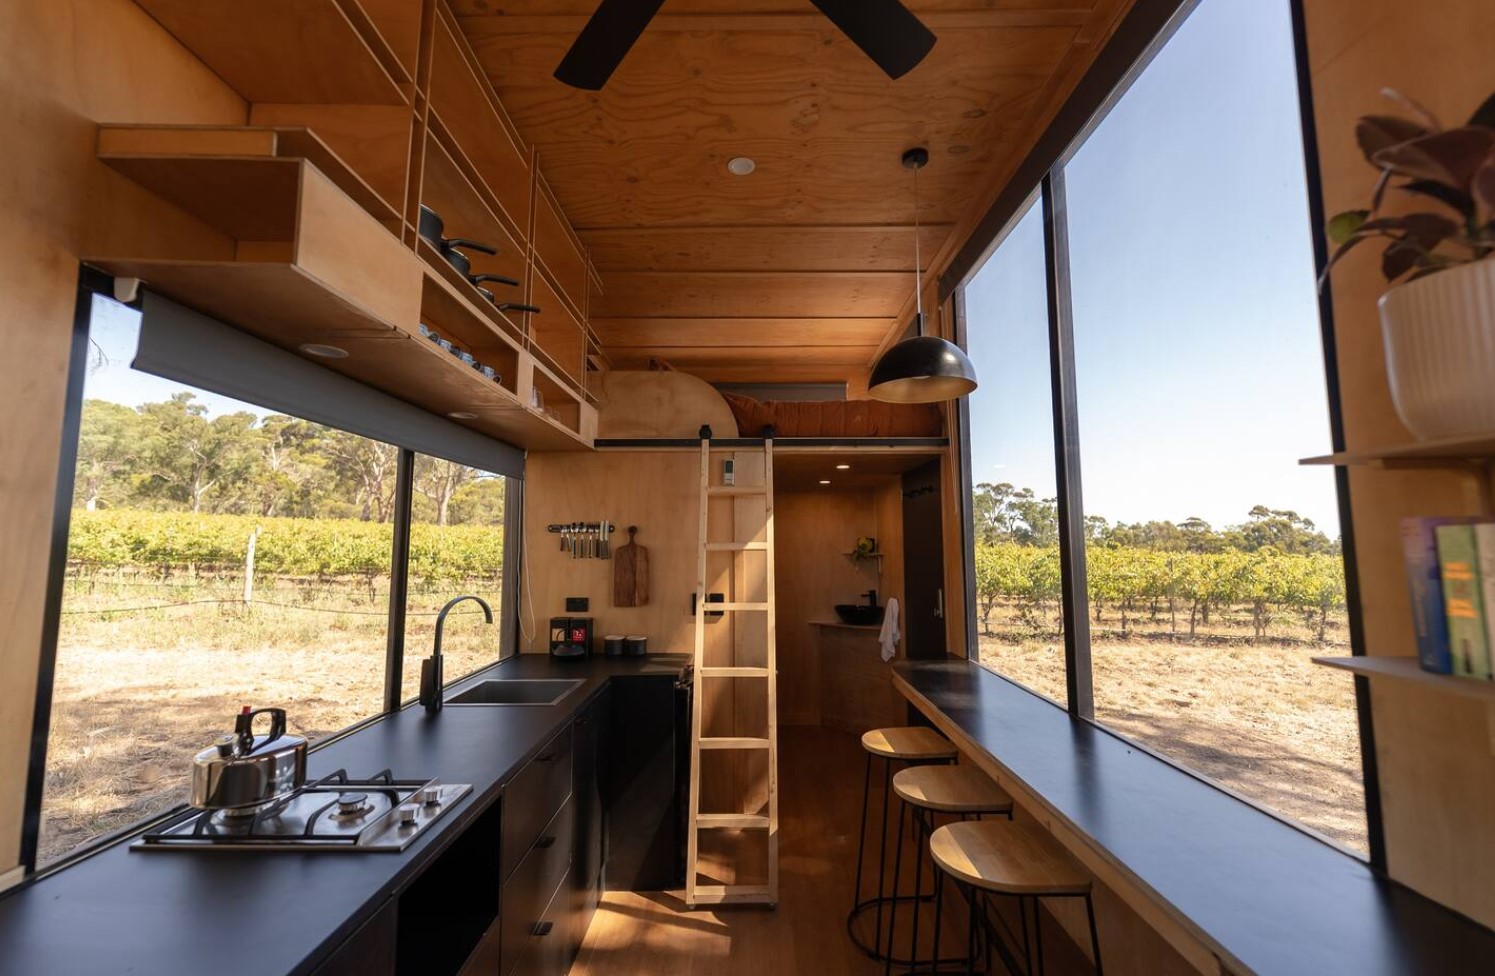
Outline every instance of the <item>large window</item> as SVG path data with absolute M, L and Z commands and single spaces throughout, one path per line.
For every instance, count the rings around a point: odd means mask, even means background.
M 1329 452 L 1331 442 L 1288 0 L 1204 0 L 1053 173 L 1049 188 L 1066 245 L 1052 256 L 1073 308 L 1058 327 L 1072 341 L 1076 463 L 1087 590 L 1066 596 L 1088 622 L 1094 719 L 1356 850 L 1368 847 L 1353 686 L 1310 662 L 1313 655 L 1345 653 L 1349 647 L 1337 496 L 1331 471 L 1299 467 L 1299 457 Z M 990 264 L 967 285 L 967 327 L 984 383 L 1012 383 L 1012 365 L 990 366 L 1013 351 L 1033 370 L 1050 367 L 1008 336 L 998 310 L 983 316 L 979 295 Z M 1011 455 L 1004 438 L 1053 436 L 1046 389 L 1024 409 L 1009 407 L 986 428 L 972 421 L 973 465 L 985 455 Z M 982 638 L 983 662 L 1048 693 L 1053 674 Z M 1029 213 L 995 253 L 994 264 L 1019 241 Z M 973 487 L 978 514 L 984 494 L 979 469 Z M 1014 429 L 1029 419 L 1043 431 L 1022 435 Z
M 446 602 L 457 595 L 474 594 L 488 603 L 494 616 L 494 625 L 488 625 L 481 606 L 469 600 L 452 609 L 443 628 L 443 674 L 448 683 L 496 660 L 500 655 L 500 614 L 504 564 L 507 479 L 453 462 L 419 455 L 415 458 L 413 513 L 410 548 L 410 576 L 405 629 L 405 661 L 401 696 L 407 700 L 419 694 L 420 662 L 432 652 L 437 616 Z
M 434 610 L 452 592 L 479 592 L 493 602 L 496 623 L 481 635 L 455 619 L 446 675 L 452 679 L 498 659 L 505 480 L 428 456 L 416 459 L 409 563 L 395 545 L 403 451 L 384 443 L 169 381 L 131 368 L 142 328 L 139 312 L 94 295 L 89 334 L 36 863 L 40 868 L 89 841 L 185 801 L 192 756 L 228 728 L 241 705 L 285 707 L 293 730 L 315 741 L 385 710 L 391 587 L 397 562 L 409 566 L 410 660 L 426 655 Z
M 980 661 L 1062 704 L 1067 701 L 1058 532 L 1044 232 L 1041 208 L 1035 198 L 965 289 L 966 343 L 982 384 L 968 399 L 972 463 L 975 594 Z

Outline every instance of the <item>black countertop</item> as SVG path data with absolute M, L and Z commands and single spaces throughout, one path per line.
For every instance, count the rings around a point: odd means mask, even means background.
M 309 972 L 500 795 L 504 783 L 614 677 L 678 674 L 689 662 L 688 655 L 652 655 L 646 658 L 594 658 L 581 662 L 554 661 L 547 655 L 519 655 L 454 686 L 447 693 L 488 677 L 585 677 L 586 683 L 554 706 L 450 707 L 430 717 L 420 706 L 409 707 L 310 754 L 309 779 L 344 767 L 354 776 L 370 775 L 388 766 L 397 778 L 437 778 L 450 783 L 470 783 L 474 790 L 414 844 L 400 853 L 129 851 L 123 841 L 55 874 L 0 896 L 0 970 L 8 976 L 110 974 L 261 976 Z
M 971 662 L 897 664 L 895 672 L 1074 830 L 1104 852 L 1142 888 L 1173 909 L 1237 973 L 1314 976 L 1448 976 L 1495 973 L 1495 933 L 1372 871 L 1368 865 L 1151 755 Z

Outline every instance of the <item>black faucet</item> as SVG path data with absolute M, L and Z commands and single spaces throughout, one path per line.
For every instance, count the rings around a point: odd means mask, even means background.
M 877 592 L 874 588 L 864 593 L 858 595 L 868 598 L 868 606 L 875 608 L 878 606 L 877 597 Z
M 431 656 L 422 662 L 419 702 L 429 712 L 438 712 L 442 707 L 442 644 L 444 623 L 450 611 L 459 603 L 469 600 L 477 602 L 482 608 L 487 623 L 492 624 L 493 616 L 490 605 L 480 597 L 473 595 L 463 595 L 452 599 L 441 610 L 436 620 L 433 650 Z

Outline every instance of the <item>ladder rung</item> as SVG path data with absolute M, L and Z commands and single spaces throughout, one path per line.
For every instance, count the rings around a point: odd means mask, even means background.
M 766 486 L 708 486 L 708 495 L 741 496 L 766 495 L 767 491 Z
M 765 678 L 769 676 L 769 670 L 765 667 L 701 667 L 697 673 L 703 677 L 758 677 Z
M 769 738 L 743 737 L 703 737 L 700 741 L 700 748 L 710 750 L 733 750 L 766 749 L 770 748 L 770 742 Z
M 754 542 L 724 542 L 708 543 L 706 547 L 708 551 L 767 551 L 767 542 L 756 541 Z
M 739 814 L 710 813 L 697 815 L 697 828 L 720 829 L 768 829 L 771 823 L 767 816 L 752 814 Z
M 770 608 L 770 604 L 766 602 L 729 602 L 725 603 L 709 603 L 705 604 L 707 612 L 726 611 L 760 611 L 767 612 Z
M 774 904 L 774 897 L 771 887 L 764 885 L 712 885 L 695 887 L 694 904 L 701 905 L 740 904 Z

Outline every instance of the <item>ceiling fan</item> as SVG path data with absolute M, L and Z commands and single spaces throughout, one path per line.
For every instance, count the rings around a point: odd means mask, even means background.
M 810 0 L 829 19 L 892 79 L 897 79 L 917 65 L 931 49 L 937 38 L 898 0 Z M 660 8 L 664 0 L 602 0 L 555 72 L 555 78 L 570 86 L 594 91 L 602 88 Z

